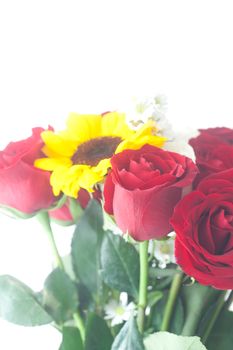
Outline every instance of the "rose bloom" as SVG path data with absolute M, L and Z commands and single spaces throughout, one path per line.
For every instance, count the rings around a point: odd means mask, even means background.
M 104 207 L 107 213 L 114 215 L 117 224 L 124 233 L 128 233 L 135 239 L 140 241 L 164 237 L 171 231 L 169 220 L 173 212 L 174 207 L 183 196 L 186 193 L 190 190 L 193 180 L 197 173 L 197 169 L 194 163 L 189 158 L 173 152 L 169 152 L 150 145 L 146 145 L 138 150 L 126 150 L 113 156 L 111 162 L 112 168 L 107 177 L 104 187 L 104 196 L 105 202 Z
M 56 221 L 56 223 L 63 225 L 70 225 L 74 224 L 74 220 L 70 209 L 70 204 L 71 198 L 68 198 L 65 203 L 61 208 L 53 209 L 48 212 L 50 217 L 51 218 Z M 77 202 L 77 206 L 80 205 L 80 214 L 82 213 L 82 209 L 86 208 L 91 198 L 90 194 L 86 190 L 82 189 L 80 189 L 77 199 L 72 199 Z M 93 198 L 99 201 L 101 198 L 101 193 L 99 190 L 95 190 L 95 192 L 93 192 Z
M 36 158 L 43 156 L 41 150 L 43 142 L 40 136 L 41 132 L 45 129 L 37 127 L 32 130 L 32 136 L 24 140 L 9 143 L 7 147 L 4 150 L 0 151 L 0 206 L 3 207 L 15 209 L 26 214 L 33 214 L 42 209 L 49 208 L 54 203 L 56 199 L 53 194 L 50 184 L 50 173 L 39 169 L 35 168 L 33 164 Z
M 190 139 L 189 143 L 193 148 L 196 158 L 196 162 L 198 166 L 200 173 L 197 177 L 195 183 L 197 184 L 205 177 L 211 174 L 228 169 L 233 167 L 233 129 L 222 127 L 216 127 L 218 128 L 200 129 L 200 135 L 194 138 Z
M 193 277 L 202 284 L 206 285 L 210 285 L 218 289 L 233 289 L 233 168 L 210 176 L 200 182 L 196 190 L 189 194 L 180 201 L 176 207 L 171 222 L 176 233 L 175 248 L 175 253 L 177 262 L 187 274 Z

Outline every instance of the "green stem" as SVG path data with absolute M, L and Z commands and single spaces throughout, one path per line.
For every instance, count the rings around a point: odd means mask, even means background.
M 144 241 L 139 244 L 140 262 L 140 278 L 139 291 L 138 312 L 138 320 L 137 318 L 139 330 L 142 334 L 143 333 L 144 329 L 145 313 L 145 309 L 147 304 L 147 294 L 148 274 L 148 247 L 149 241 Z
M 79 329 L 81 337 L 81 338 L 84 342 L 85 336 L 85 327 L 82 319 L 79 313 L 77 312 L 73 314 L 73 318 L 78 329 Z
M 205 344 L 217 319 L 219 315 L 222 310 L 222 309 L 225 304 L 225 298 L 227 291 L 223 291 L 220 295 L 217 302 L 214 312 L 208 324 L 202 337 L 202 341 L 204 345 Z
M 162 322 L 160 331 L 168 331 L 175 303 L 182 283 L 183 276 L 182 272 L 177 272 L 179 273 L 176 273 L 173 279 L 170 289 L 167 302 L 165 308 Z
M 39 221 L 43 227 L 47 235 L 50 245 L 55 261 L 56 265 L 60 267 L 63 271 L 64 269 L 64 267 L 63 262 L 57 248 L 54 237 L 51 227 L 50 223 L 50 219 L 48 213 L 44 211 L 43 211 L 36 215 Z
M 62 270 L 65 272 L 65 268 L 61 257 L 58 251 L 54 237 L 52 229 L 50 224 L 50 220 L 49 216 L 47 212 L 44 211 L 37 214 L 37 217 L 44 229 L 47 234 L 52 252 L 55 260 L 56 265 Z M 76 325 L 80 332 L 80 334 L 83 341 L 85 338 L 85 327 L 82 319 L 78 311 L 77 311 L 73 314 L 73 318 Z

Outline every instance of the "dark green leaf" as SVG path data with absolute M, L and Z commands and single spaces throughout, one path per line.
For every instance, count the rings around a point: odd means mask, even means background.
M 163 294 L 161 291 L 150 291 L 152 292 L 148 292 L 148 305 L 149 307 L 153 307 L 161 298 L 162 300 Z
M 85 350 L 110 350 L 111 348 L 112 343 L 113 339 L 110 331 L 105 321 L 99 316 L 93 313 L 89 315 L 87 320 L 86 333 L 86 337 Z
M 220 291 L 208 286 L 204 286 L 197 283 L 190 286 L 183 286 L 181 292 L 182 298 L 184 302 L 185 312 L 186 315 L 184 327 L 182 331 L 182 335 L 192 336 L 196 334 L 197 328 L 199 323 L 201 319 L 208 309 L 211 304 L 215 302 L 219 295 Z
M 136 322 L 133 316 L 131 316 L 129 320 L 124 325 L 121 330 L 116 337 L 112 346 L 111 350 L 144 350 L 143 340 L 142 336 L 139 332 L 137 327 Z
M 77 328 L 71 327 L 65 327 L 64 326 L 62 334 L 63 333 L 62 343 L 59 349 L 60 350 L 82 350 L 84 349 L 79 330 Z
M 77 286 L 79 298 L 79 302 L 80 308 L 81 310 L 85 310 L 94 311 L 95 307 L 95 305 L 94 301 L 90 292 L 84 284 L 78 283 Z
M 31 289 L 24 284 L 13 277 L 6 275 L 4 276 L 0 276 L 0 316 L 6 320 L 15 324 L 26 326 L 34 326 L 46 324 L 52 322 L 52 319 L 39 303 L 36 296 Z
M 225 310 L 220 314 L 220 315 L 215 324 L 207 341 L 207 349 L 212 350 L 232 350 L 233 346 L 233 312 Z
M 156 279 L 154 286 L 155 289 L 157 290 L 161 290 L 161 291 L 167 288 L 169 288 L 169 286 L 172 282 L 173 277 L 171 276 L 167 276 L 169 277 L 159 278 L 161 279 Z
M 103 228 L 103 217 L 102 210 L 100 206 L 97 202 L 93 200 L 88 206 L 77 225 L 73 238 L 72 243 L 72 260 L 75 273 L 80 280 L 88 289 L 92 293 L 96 293 L 100 289 L 99 285 L 101 280 L 100 273 L 99 258 L 101 241 L 104 233 Z
M 114 235 L 110 232 L 106 233 L 106 234 L 102 244 L 101 253 L 101 260 L 102 274 L 104 282 L 111 287 L 123 292 L 126 292 L 132 296 L 136 298 L 138 297 L 139 275 L 139 256 L 134 246 L 128 243 L 122 238 L 120 236 Z
M 180 297 L 178 297 L 174 308 L 173 313 L 170 324 L 169 331 L 174 333 L 176 334 L 180 334 L 182 330 L 184 323 L 184 309 L 182 301 Z M 162 299 L 160 299 L 152 310 L 151 323 L 153 327 L 154 331 L 159 331 L 161 327 L 163 316 L 164 311 L 168 296 L 168 292 L 166 291 L 163 296 Z
M 75 285 L 68 275 L 63 271 L 59 268 L 57 268 L 48 276 L 46 280 L 44 285 L 43 296 L 43 303 L 46 309 L 51 315 L 57 323 L 62 323 L 68 319 L 72 318 L 73 313 L 77 310 L 78 304 L 78 298 L 77 289 Z

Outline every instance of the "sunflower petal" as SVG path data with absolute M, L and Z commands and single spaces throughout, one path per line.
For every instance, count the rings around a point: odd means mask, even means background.
M 66 165 L 64 166 L 68 167 L 72 165 L 72 164 L 71 160 L 68 158 L 42 158 L 35 160 L 34 165 L 34 166 L 40 169 L 48 171 L 52 171 L 58 167 Z
M 75 143 L 69 140 L 65 140 L 57 134 L 56 134 L 52 131 L 45 131 L 41 133 L 41 136 L 46 146 L 44 150 L 48 149 L 55 153 L 65 157 L 71 157 L 73 154 L 75 150 Z
M 67 129 L 66 131 L 70 138 L 76 140 L 80 143 L 85 142 L 93 138 L 95 138 L 101 136 L 101 119 L 102 119 L 101 115 L 83 115 L 74 113 L 70 113 L 67 120 Z
M 115 112 L 110 112 L 102 116 L 102 136 L 118 136 L 122 138 L 123 139 L 132 135 L 134 131 L 129 128 L 126 122 L 125 115 L 126 114 Z

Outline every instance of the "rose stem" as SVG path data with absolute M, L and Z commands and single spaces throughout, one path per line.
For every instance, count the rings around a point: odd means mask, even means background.
M 202 337 L 202 341 L 204 345 L 205 344 L 218 317 L 225 303 L 225 297 L 228 291 L 222 291 L 217 301 L 217 303 L 213 314 L 212 317 L 209 322 Z
M 64 270 L 64 265 L 62 260 L 59 254 L 54 237 L 50 223 L 50 219 L 48 213 L 44 211 L 41 211 L 38 215 L 37 213 L 37 217 L 39 221 L 42 225 L 44 229 L 44 230 L 47 234 L 48 239 L 50 244 L 51 249 L 57 266 Z
M 177 272 L 173 278 L 173 280 L 170 289 L 167 302 L 165 308 L 162 322 L 160 330 L 163 331 L 168 331 L 175 303 L 182 283 L 183 278 L 183 274 L 180 270 L 179 272 Z
M 58 251 L 54 237 L 52 229 L 50 223 L 50 219 L 48 213 L 44 211 L 41 211 L 37 216 L 37 217 L 39 221 L 42 225 L 44 229 L 47 234 L 52 252 L 55 259 L 56 264 L 59 268 L 65 272 L 65 268 L 61 257 Z M 85 329 L 83 321 L 77 310 L 73 315 L 73 318 L 78 329 L 79 329 L 82 340 L 86 339 L 85 338 Z
M 145 311 L 145 310 L 147 303 L 147 294 L 148 274 L 148 247 L 149 241 L 144 241 L 139 243 L 140 264 L 140 277 L 139 290 L 138 311 L 138 319 L 137 317 L 138 327 L 140 332 L 143 333 L 144 329 Z

